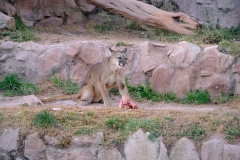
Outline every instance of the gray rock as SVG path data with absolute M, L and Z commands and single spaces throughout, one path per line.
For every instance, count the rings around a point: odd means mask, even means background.
M 26 96 L 22 97 L 21 103 L 23 104 L 27 104 L 29 106 L 35 106 L 43 104 L 35 95 L 28 95 L 30 96 Z
M 16 28 L 15 23 L 15 19 L 12 17 L 10 17 L 6 15 L 1 12 L 0 13 L 0 29 L 2 29 L 6 28 L 11 30 L 15 30 Z
M 4 129 L 4 130 L 1 136 L 0 137 L 0 148 L 1 148 L 5 151 L 7 152 L 16 151 L 18 150 L 18 142 L 19 130 L 17 129 L 7 128 L 9 129 Z
M 116 147 L 111 147 L 111 146 L 109 147 L 101 147 L 98 151 L 98 160 L 124 160 L 124 159 L 121 154 Z
M 0 152 L 0 160 L 11 160 L 11 158 L 6 154 L 2 152 Z
M 3 42 L 0 46 L 0 49 L 5 50 L 10 50 L 14 49 L 15 45 L 15 42 L 9 41 L 4 43 Z
M 230 160 L 228 159 L 236 160 L 240 159 L 240 146 L 236 145 L 234 145 L 224 144 L 223 140 L 220 140 L 215 139 L 208 141 L 204 143 L 203 143 L 201 152 L 202 160 L 209 160 L 213 159 L 222 160 Z
M 171 153 L 170 154 L 170 159 L 173 160 L 200 160 L 199 156 L 196 149 L 194 145 L 191 141 L 186 138 L 183 138 L 177 142 L 172 149 Z
M 46 159 L 46 147 L 41 139 L 39 138 L 37 133 L 35 133 L 30 135 L 29 135 L 25 141 L 24 153 L 25 157 L 26 157 L 30 160 L 41 160 Z
M 153 142 L 148 139 L 148 135 L 143 132 L 142 129 L 139 129 L 138 131 L 128 138 L 124 145 L 124 151 L 127 160 L 148 160 L 146 159 L 153 160 L 157 160 L 159 156 L 158 154 L 159 146 L 159 142 L 157 141 Z

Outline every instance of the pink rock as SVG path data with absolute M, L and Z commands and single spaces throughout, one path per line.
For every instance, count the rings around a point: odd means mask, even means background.
M 191 65 L 195 61 L 197 57 L 200 52 L 200 47 L 194 44 L 188 42 L 182 41 L 184 42 L 180 42 L 176 48 L 170 53 L 169 60 L 172 66 L 177 68 L 180 67 L 187 67 Z
M 54 17 L 48 17 L 50 18 L 46 18 L 42 20 L 39 22 L 35 23 L 35 26 L 44 26 L 48 25 L 55 26 L 61 26 L 63 22 L 62 18 Z
M 88 69 L 86 69 L 84 65 L 79 63 L 80 64 L 78 64 L 72 69 L 70 77 L 73 81 L 78 82 L 83 82 L 88 71 Z
M 169 92 L 170 90 L 170 86 L 172 77 L 174 73 L 174 70 L 170 67 L 166 65 L 160 65 L 160 66 L 155 69 L 154 69 L 152 77 L 152 88 L 156 91 L 160 93 L 162 93 Z
M 97 42 L 89 42 L 84 44 L 81 50 L 81 54 L 80 55 L 81 59 L 83 59 L 85 63 L 90 64 L 92 65 L 97 63 L 98 62 L 102 61 L 103 57 L 105 56 L 104 53 L 105 55 L 103 48 L 104 47 Z
M 155 68 L 160 64 L 163 63 L 164 53 L 164 48 L 167 46 L 159 46 L 155 45 L 148 41 L 143 43 L 142 43 L 139 45 L 138 46 L 140 50 L 140 56 L 141 54 L 140 60 L 140 64 L 144 72 L 147 72 Z
M 82 46 L 82 42 L 76 42 L 72 44 L 69 44 L 66 49 L 66 55 L 72 58 L 72 59 L 76 57 L 80 52 L 80 47 Z
M 217 46 L 211 46 L 213 47 L 208 47 L 204 49 L 202 53 L 201 53 L 199 58 L 197 62 L 197 64 L 201 69 L 202 71 L 206 71 L 210 73 L 221 73 L 226 72 L 231 65 L 232 65 L 234 58 L 235 57 L 225 54 L 221 53 L 217 50 Z

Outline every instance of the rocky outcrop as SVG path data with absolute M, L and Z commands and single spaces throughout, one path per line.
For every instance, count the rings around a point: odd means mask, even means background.
M 9 150 L 9 147 L 5 145 L 0 146 L 0 160 L 7 160 L 14 159 L 19 160 L 23 159 L 36 160 L 57 160 L 55 159 L 63 160 L 67 159 L 76 160 L 130 160 L 134 159 L 143 160 L 149 159 L 154 160 L 200 160 L 198 159 L 206 160 L 210 159 L 217 160 L 240 159 L 240 146 L 236 145 L 225 144 L 222 139 L 214 139 L 205 142 L 199 150 L 197 150 L 192 142 L 188 138 L 183 138 L 176 142 L 168 152 L 163 142 L 163 137 L 159 137 L 154 141 L 150 141 L 148 138 L 149 133 L 144 133 L 141 128 L 131 136 L 130 136 L 122 147 L 118 145 L 118 147 L 112 144 L 106 145 L 101 145 L 104 137 L 102 132 L 96 133 L 93 137 L 83 136 L 73 136 L 71 142 L 68 146 L 62 147 L 59 137 L 53 137 L 46 135 L 42 138 L 36 133 L 27 135 L 23 142 L 12 140 L 13 139 L 18 139 L 18 135 L 19 129 L 14 130 L 10 128 L 4 130 L 0 138 L 4 138 L 4 142 L 12 142 L 16 145 Z M 19 147 L 18 143 L 24 144 L 23 151 Z M 13 150 L 17 153 L 10 155 Z M 7 132 L 8 136 L 5 136 Z M 23 153 L 19 154 L 19 152 L 23 152 Z M 17 157 L 21 155 L 21 158 Z
M 30 26 L 36 25 L 37 26 L 49 25 L 58 26 L 68 24 L 81 24 L 86 20 L 86 15 L 91 14 L 95 7 L 94 5 L 88 4 L 86 0 L 63 0 L 59 1 L 37 0 L 17 0 L 10 3 L 6 1 L 0 1 L 0 11 L 7 14 L 9 16 L 13 16 L 16 12 L 20 16 L 25 25 Z M 230 1 L 222 0 L 206 0 L 208 1 L 202 0 L 152 0 L 148 1 L 144 0 L 140 0 L 144 2 L 152 4 L 161 9 L 174 12 L 179 11 L 183 12 L 195 18 L 200 21 L 206 22 L 211 24 L 229 28 L 233 26 L 239 26 L 240 20 L 240 2 L 236 0 L 228 0 Z
M 235 92 L 240 94 L 240 89 L 239 64 L 240 60 L 230 55 L 225 54 L 218 51 L 216 46 L 209 46 L 201 49 L 198 45 L 183 41 L 177 44 L 168 44 L 152 43 L 147 41 L 140 44 L 129 47 L 127 52 L 128 56 L 128 65 L 124 70 L 125 74 L 128 79 L 130 84 L 135 85 L 142 84 L 144 86 L 149 79 L 153 89 L 160 93 L 172 92 L 176 94 L 178 98 L 184 98 L 189 90 L 207 90 L 213 98 L 217 98 L 222 93 L 231 94 Z M 0 46 L 1 51 L 0 60 L 2 75 L 10 73 L 17 73 L 20 77 L 33 82 L 39 82 L 46 79 L 50 75 L 54 75 L 64 80 L 71 79 L 76 82 L 81 83 L 91 66 L 100 61 L 105 57 L 110 55 L 109 47 L 118 50 L 122 50 L 125 46 L 116 47 L 115 44 L 107 44 L 100 41 L 79 41 L 68 44 L 66 43 L 50 45 L 43 45 L 32 42 L 17 43 L 11 42 L 3 42 Z M 30 103 L 38 103 L 36 99 Z
M 145 0 L 140 0 L 146 3 L 151 3 L 151 4 L 164 10 L 171 11 L 180 11 L 186 13 L 191 16 L 197 19 L 197 20 L 209 23 L 215 26 L 218 25 L 222 27 L 226 27 L 229 28 L 233 26 L 239 26 L 240 20 L 240 2 L 236 0 L 228 0 L 230 1 L 222 0 L 151 0 L 146 2 Z

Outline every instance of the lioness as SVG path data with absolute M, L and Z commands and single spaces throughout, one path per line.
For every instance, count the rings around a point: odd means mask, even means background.
M 85 106 L 92 102 L 100 102 L 103 100 L 105 106 L 107 107 L 111 107 L 111 103 L 108 92 L 111 89 L 115 87 L 119 87 L 118 88 L 122 97 L 129 97 L 129 95 L 127 87 L 125 81 L 125 77 L 122 71 L 122 70 L 127 64 L 127 58 L 126 51 L 127 53 L 127 48 L 126 48 L 122 51 L 115 51 L 110 48 L 109 49 L 112 55 L 109 57 L 105 57 L 102 62 L 99 62 L 94 65 L 89 71 L 86 76 L 82 86 L 78 93 L 74 95 L 62 96 L 58 96 L 46 99 L 41 99 L 42 102 L 48 102 L 52 101 L 59 100 L 73 99 L 78 100 L 81 105 Z

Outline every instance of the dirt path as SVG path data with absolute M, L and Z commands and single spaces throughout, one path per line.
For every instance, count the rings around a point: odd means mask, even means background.
M 92 32 L 84 32 L 80 34 L 73 34 L 69 33 L 59 34 L 51 33 L 37 32 L 36 35 L 42 39 L 38 43 L 49 45 L 53 44 L 64 43 L 71 43 L 75 41 L 84 41 L 95 40 L 102 41 L 108 43 L 116 44 L 118 42 L 123 42 L 131 44 L 138 44 L 146 41 L 150 41 L 149 39 L 145 38 L 138 38 L 146 34 L 145 32 L 134 32 L 136 33 L 119 31 L 118 32 L 114 32 L 106 34 L 100 34 Z M 175 110 L 185 112 L 210 112 L 218 110 L 227 111 L 232 111 L 236 112 L 240 114 L 240 102 L 236 101 L 226 104 L 217 104 L 219 105 L 214 104 L 196 105 L 191 105 L 176 103 L 167 103 L 163 102 L 153 103 L 149 101 L 145 101 L 141 102 L 137 102 L 140 109 L 155 110 Z M 21 102 L 22 97 L 3 97 L 0 93 L 0 109 L 13 106 L 21 106 L 22 100 Z M 69 101 L 65 101 L 48 104 L 54 107 L 69 106 L 73 106 L 81 108 L 100 108 L 105 107 L 101 104 L 92 104 L 86 107 L 82 107 L 75 102 L 70 100 Z M 118 106 L 119 100 L 120 102 L 120 97 L 114 97 L 112 100 L 113 106 Z M 53 93 L 53 90 L 48 90 L 42 96 L 49 96 L 49 93 Z M 159 43 L 163 43 L 155 40 L 151 40 L 152 42 Z

